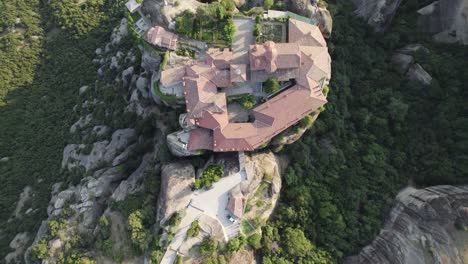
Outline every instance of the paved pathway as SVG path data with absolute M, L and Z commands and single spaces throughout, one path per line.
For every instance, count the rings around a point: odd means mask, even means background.
M 233 223 L 228 220 L 227 215 L 230 213 L 225 209 L 228 199 L 228 192 L 234 187 L 242 181 L 247 179 L 246 176 L 245 169 L 240 172 L 223 178 L 218 182 L 213 184 L 213 188 L 205 191 L 202 190 L 195 192 L 194 196 L 190 203 L 187 207 L 185 216 L 182 220 L 174 237 L 162 259 L 161 264 L 172 264 L 176 258 L 177 252 L 183 244 L 187 231 L 193 221 L 197 219 L 203 214 L 210 216 L 218 220 L 223 227 L 225 239 L 233 238 L 239 232 L 240 226 L 239 222 Z
M 233 57 L 233 62 L 243 64 L 248 64 L 248 54 L 249 46 L 255 43 L 255 39 L 253 35 L 253 29 L 255 22 L 252 18 L 234 17 L 234 23 L 236 28 L 236 32 L 234 37 L 234 41 L 232 45 Z

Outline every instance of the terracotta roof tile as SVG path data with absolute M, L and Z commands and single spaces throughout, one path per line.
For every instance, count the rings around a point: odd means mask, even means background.
M 293 19 L 289 19 L 288 28 L 289 33 L 288 34 L 288 42 L 296 42 L 303 46 L 319 46 L 326 47 L 327 44 L 319 28 L 316 26 L 308 23 Z
M 201 149 L 212 150 L 213 139 L 212 132 L 211 130 L 207 129 L 200 128 L 196 128 L 189 131 L 189 141 L 187 147 L 189 151 L 199 150 Z
M 317 27 L 306 23 L 290 19 L 289 39 L 291 43 L 284 43 L 276 44 L 270 41 L 260 45 L 251 45 L 249 54 L 250 68 L 250 81 L 264 81 L 271 76 L 277 76 L 279 80 L 296 79 L 297 84 L 282 92 L 266 102 L 256 107 L 252 110 L 255 121 L 248 123 L 229 123 L 227 109 L 226 94 L 217 92 L 217 87 L 226 87 L 235 82 L 242 82 L 247 80 L 247 64 L 229 64 L 233 53 L 227 49 L 223 50 L 209 49 L 206 63 L 199 63 L 187 66 L 183 68 L 161 73 L 161 82 L 168 83 L 183 77 L 183 81 L 187 112 L 186 120 L 197 128 L 190 131 L 188 150 L 203 149 L 211 149 L 215 151 L 246 151 L 253 150 L 269 140 L 273 137 L 299 121 L 305 116 L 318 109 L 327 102 L 319 84 L 325 79 L 329 80 L 331 71 L 331 60 L 326 47 L 326 43 Z M 235 211 L 240 205 L 238 199 L 232 199 L 230 206 Z
M 166 31 L 163 27 L 157 26 L 154 27 L 150 28 L 146 34 L 146 40 L 151 44 L 172 50 L 177 50 L 177 46 L 178 36 L 172 32 Z

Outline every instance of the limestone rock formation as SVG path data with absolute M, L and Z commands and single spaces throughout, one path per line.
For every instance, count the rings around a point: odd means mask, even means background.
M 373 27 L 375 31 L 379 32 L 383 32 L 389 24 L 393 18 L 402 0 L 352 0 L 356 6 L 355 14 L 360 17 L 364 19 L 369 25 Z
M 138 190 L 136 189 L 142 185 L 139 184 L 143 179 L 145 175 L 149 170 L 154 169 L 151 163 L 151 158 L 152 160 L 153 153 L 149 153 L 144 156 L 140 165 L 127 179 L 122 181 L 117 188 L 113 193 L 111 197 L 114 201 L 121 201 L 125 199 L 127 195 L 136 191 Z
M 21 263 L 22 255 L 21 255 L 24 251 L 26 248 L 29 241 L 30 237 L 27 232 L 22 232 L 24 233 L 18 233 L 10 243 L 9 245 L 12 250 L 12 252 L 8 253 L 4 258 L 5 262 L 8 263 Z
M 162 223 L 166 221 L 172 214 L 186 207 L 189 203 L 193 195 L 192 186 L 195 181 L 195 173 L 194 168 L 190 163 L 180 162 L 174 162 L 163 166 L 161 176 L 161 189 L 158 202 L 157 219 Z
M 86 146 L 82 144 L 70 144 L 65 147 L 63 154 L 62 167 L 70 169 L 75 167 L 82 166 L 88 171 L 96 168 L 103 164 L 110 163 L 123 151 L 136 140 L 136 131 L 133 129 L 119 129 L 114 132 L 110 142 L 106 140 L 93 143 L 91 152 L 89 153 L 82 154 L 82 151 Z M 122 157 L 118 157 L 120 162 L 122 162 Z
M 432 81 L 432 77 L 423 69 L 421 65 L 417 64 L 413 64 L 409 69 L 407 73 L 407 77 L 409 80 L 419 82 L 423 84 L 424 85 L 430 85 Z
M 439 263 L 465 263 L 468 256 L 466 249 L 466 243 L 467 235 L 465 230 L 468 225 L 468 186 L 436 186 L 423 189 L 406 188 L 397 197 L 397 203 L 392 210 L 389 217 L 380 233 L 371 244 L 362 249 L 358 255 L 347 258 L 345 263 L 350 264 L 360 263 L 379 264 L 393 263 L 410 264 Z
M 418 24 L 422 31 L 429 33 L 433 36 L 434 41 L 444 43 L 460 43 L 464 45 L 468 45 L 468 1 L 464 0 L 436 0 L 417 11 L 420 16 L 418 20 Z
M 432 78 L 429 73 L 426 72 L 420 64 L 414 64 L 414 57 L 415 52 L 421 51 L 426 54 L 430 52 L 425 47 L 420 44 L 410 44 L 400 49 L 399 49 L 392 55 L 391 62 L 396 65 L 401 73 L 406 74 L 407 79 L 416 82 L 418 82 L 426 86 L 431 84 Z
M 324 8 L 322 8 L 312 5 L 310 0 L 291 0 L 288 2 L 288 6 L 291 11 L 306 17 L 312 18 L 317 20 L 320 28 L 324 36 L 327 38 L 331 35 L 332 30 L 333 22 L 332 18 L 328 10 Z
M 281 186 L 280 169 L 278 165 L 278 162 L 275 156 L 272 152 L 267 152 L 265 153 L 259 153 L 253 154 L 249 157 L 246 157 L 246 163 L 245 167 L 247 174 L 248 180 L 243 182 L 241 186 L 242 193 L 247 194 L 252 194 L 259 185 L 262 180 L 271 181 L 273 186 L 272 190 L 274 194 L 279 193 Z
M 174 156 L 183 157 L 198 155 L 202 154 L 201 153 L 200 151 L 190 151 L 186 148 L 187 144 L 188 143 L 184 142 L 180 141 L 187 137 L 184 141 L 188 141 L 188 135 L 183 131 L 177 131 L 179 132 L 174 132 L 168 135 L 167 136 L 167 145 L 170 151 Z

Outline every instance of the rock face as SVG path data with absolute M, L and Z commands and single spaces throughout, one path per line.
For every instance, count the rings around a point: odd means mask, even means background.
M 312 5 L 310 0 L 290 0 L 288 3 L 288 7 L 291 11 L 304 16 L 317 20 L 320 28 L 325 38 L 327 38 L 331 35 L 333 23 L 332 22 L 332 18 L 328 10 L 324 8 L 320 8 Z
M 391 212 L 389 217 L 380 233 L 372 243 L 364 248 L 358 255 L 347 258 L 344 262 L 348 264 L 361 263 L 378 264 L 393 263 L 409 264 L 438 263 L 464 263 L 468 257 L 466 247 L 467 233 L 458 229 L 466 229 L 468 225 L 468 186 L 436 186 L 423 189 L 406 188 L 397 197 L 397 203 Z
M 398 66 L 399 70 L 402 74 L 406 74 L 407 79 L 411 81 L 418 82 L 426 86 L 431 84 L 432 78 L 429 73 L 426 72 L 420 64 L 414 63 L 414 58 L 413 56 L 416 51 L 421 51 L 427 54 L 429 51 L 425 47 L 420 44 L 410 44 L 398 50 L 392 55 L 391 62 Z
M 120 163 L 124 161 L 122 157 L 116 156 L 123 151 L 137 139 L 135 130 L 130 128 L 126 129 L 120 129 L 115 131 L 110 142 L 106 140 L 93 143 L 91 152 L 89 153 L 82 154 L 82 150 L 86 146 L 81 144 L 70 144 L 65 147 L 63 154 L 62 167 L 70 169 L 79 166 L 83 166 L 88 171 L 96 168 L 105 163 L 111 163 L 115 159 L 119 159 Z
M 274 193 L 279 193 L 281 186 L 280 170 L 275 155 L 271 152 L 267 152 L 265 153 L 260 153 L 254 154 L 246 158 L 246 163 L 245 167 L 247 175 L 248 180 L 243 182 L 241 187 L 242 193 L 250 194 L 254 192 L 259 185 L 262 180 L 268 180 L 272 181 Z M 278 179 L 279 177 L 279 182 L 275 181 Z
M 409 80 L 419 82 L 423 84 L 424 85 L 430 85 L 432 80 L 432 77 L 423 69 L 421 65 L 417 64 L 413 64 L 409 69 L 407 73 L 407 77 Z
M 21 263 L 22 254 L 26 248 L 28 242 L 30 237 L 29 236 L 27 232 L 23 232 L 16 235 L 9 245 L 12 250 L 12 252 L 8 253 L 5 257 L 4 259 L 6 263 Z
M 418 20 L 418 24 L 422 31 L 432 34 L 434 41 L 444 43 L 460 43 L 464 45 L 468 45 L 468 1 L 464 0 L 437 0 L 417 11 L 421 15 Z
M 158 204 L 157 219 L 163 223 L 174 213 L 186 207 L 192 198 L 192 186 L 195 181 L 195 174 L 194 167 L 189 163 L 170 163 L 162 167 L 161 182 L 161 189 Z
M 184 131 L 177 131 L 179 132 L 174 132 L 166 136 L 167 141 L 167 145 L 172 155 L 180 157 L 184 157 L 191 156 L 199 155 L 202 153 L 199 151 L 189 151 L 186 147 L 187 143 L 180 142 L 186 137 L 188 137 L 188 135 L 186 135 Z M 188 138 L 184 140 L 188 141 Z
M 367 23 L 371 26 L 378 32 L 383 32 L 389 24 L 393 18 L 402 0 L 352 0 L 357 7 L 355 13 L 360 17 L 367 21 Z

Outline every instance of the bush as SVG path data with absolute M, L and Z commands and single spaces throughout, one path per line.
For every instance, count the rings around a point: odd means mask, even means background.
M 273 6 L 274 2 L 274 0 L 264 0 L 264 7 L 267 11 L 268 10 Z
M 310 115 L 307 115 L 299 121 L 299 128 L 302 129 L 307 129 L 311 127 L 314 121 L 314 117 Z
M 182 219 L 182 217 L 181 213 L 177 212 L 175 212 L 171 217 L 169 220 L 167 224 L 172 227 L 178 227 Z
M 255 233 L 247 239 L 248 244 L 253 248 L 256 249 L 260 249 L 261 247 L 261 240 L 262 236 L 260 234 L 256 233 Z
M 145 229 L 143 223 L 143 215 L 141 211 L 142 210 L 138 210 L 132 213 L 131 213 L 128 219 L 128 229 L 130 230 L 131 234 L 131 239 L 134 244 L 142 251 L 146 250 L 148 246 L 150 238 L 148 230 Z
M 278 81 L 276 77 L 270 77 L 265 81 L 263 85 L 264 85 L 265 90 L 268 94 L 272 94 L 276 92 L 280 89 L 280 86 Z
M 216 252 L 218 245 L 217 241 L 213 238 L 211 237 L 207 237 L 205 238 L 204 238 L 200 245 L 199 250 L 200 254 L 205 255 L 205 256 L 212 255 Z
M 48 250 L 47 241 L 46 239 L 42 239 L 34 246 L 33 251 L 34 257 L 40 260 L 45 259 L 48 255 Z
M 256 37 L 260 36 L 261 31 L 261 27 L 260 24 L 256 23 L 254 26 L 253 35 Z
M 174 261 L 174 264 L 182 264 L 183 262 L 183 257 L 181 255 L 177 255 Z
M 211 165 L 202 173 L 201 177 L 195 180 L 194 187 L 196 189 L 200 189 L 203 187 L 208 187 L 212 185 L 215 182 L 219 181 L 221 177 L 222 177 L 224 173 L 224 169 L 222 166 L 218 165 Z
M 328 85 L 324 85 L 323 90 L 322 90 L 324 95 L 327 96 L 329 92 L 329 86 Z
M 243 108 L 248 110 L 253 108 L 256 103 L 256 101 L 253 95 L 251 94 L 244 94 L 238 101 Z
M 169 57 L 169 53 L 170 52 L 166 51 L 163 56 L 161 64 L 161 69 L 164 70 L 167 65 Z
M 192 222 L 190 227 L 187 231 L 187 237 L 197 237 L 199 235 L 201 228 L 198 220 L 196 220 Z
M 226 246 L 226 250 L 230 253 L 232 253 L 236 252 L 244 245 L 246 241 L 244 236 L 240 235 L 239 235 L 229 240 Z

